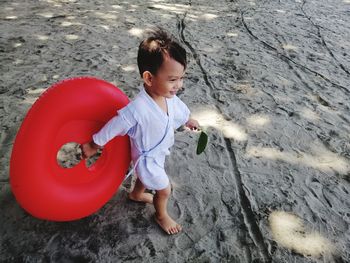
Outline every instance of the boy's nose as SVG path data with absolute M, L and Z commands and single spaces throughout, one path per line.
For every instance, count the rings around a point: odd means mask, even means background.
M 183 84 L 181 81 L 176 83 L 176 88 L 177 90 L 181 90 L 183 86 Z

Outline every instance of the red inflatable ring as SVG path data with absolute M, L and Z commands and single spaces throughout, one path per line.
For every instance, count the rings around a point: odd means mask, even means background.
M 92 214 L 102 207 L 114 194 L 122 182 L 130 162 L 130 151 L 129 138 L 125 136 L 115 138 L 106 145 L 99 160 L 91 167 L 87 168 L 84 161 L 72 168 L 62 168 L 57 161 L 57 153 L 64 144 L 71 142 L 83 143 L 91 140 L 92 135 L 96 132 L 111 118 L 116 114 L 117 110 L 127 105 L 129 101 L 126 95 L 113 85 L 105 81 L 89 77 L 84 77 L 65 80 L 51 87 L 39 98 L 28 112 L 18 132 L 13 148 L 10 165 L 10 181 L 12 190 L 19 204 L 28 212 L 37 218 L 55 221 L 66 221 L 78 219 Z

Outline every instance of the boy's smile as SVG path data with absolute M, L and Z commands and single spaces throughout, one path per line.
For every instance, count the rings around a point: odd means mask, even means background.
M 146 73 L 146 80 L 144 75 L 144 80 L 146 85 L 146 89 L 148 93 L 154 100 L 158 100 L 162 97 L 168 98 L 172 98 L 182 88 L 183 84 L 183 78 L 185 71 L 184 66 L 172 58 L 168 56 L 164 56 L 164 60 L 161 66 L 158 71 L 155 75 L 151 74 L 150 72 Z

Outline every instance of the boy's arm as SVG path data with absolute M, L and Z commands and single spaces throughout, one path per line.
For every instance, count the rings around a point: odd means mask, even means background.
M 119 114 L 111 119 L 104 125 L 102 129 L 92 136 L 92 141 L 86 143 L 81 146 L 83 157 L 87 158 L 90 157 L 96 153 L 98 149 L 102 149 L 104 145 L 117 136 L 121 136 L 125 135 L 134 124 L 131 124 L 128 120 L 124 118 L 122 114 Z
M 119 115 L 115 116 L 106 123 L 100 131 L 93 135 L 93 142 L 97 145 L 101 147 L 102 147 L 115 137 L 118 136 L 122 136 L 126 134 L 133 125 L 128 120 L 124 118 L 122 114 L 117 114 Z
M 174 125 L 175 129 L 177 129 L 183 125 L 185 125 L 191 120 L 190 117 L 190 111 L 189 109 L 184 102 L 182 102 L 176 95 L 174 98 Z

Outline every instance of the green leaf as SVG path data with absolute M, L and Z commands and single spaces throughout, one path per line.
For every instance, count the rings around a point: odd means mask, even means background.
M 197 153 L 197 155 L 201 154 L 205 149 L 207 145 L 208 139 L 208 135 L 203 131 L 201 131 L 198 141 L 196 153 Z

